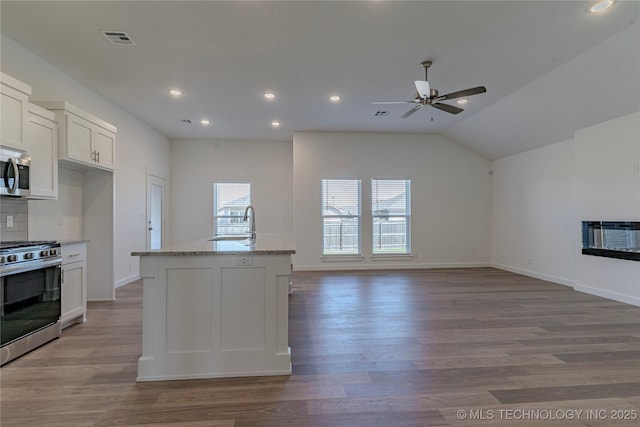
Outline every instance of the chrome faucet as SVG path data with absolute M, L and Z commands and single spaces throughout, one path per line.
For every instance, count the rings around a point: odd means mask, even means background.
M 243 220 L 246 221 L 248 220 L 249 212 L 250 209 L 251 211 L 251 220 L 250 227 L 251 239 L 255 240 L 256 238 L 256 234 L 255 215 L 255 211 L 252 205 L 249 205 L 245 208 Z

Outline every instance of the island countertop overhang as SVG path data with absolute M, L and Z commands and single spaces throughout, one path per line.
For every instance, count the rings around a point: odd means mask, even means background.
M 155 250 L 135 251 L 130 254 L 133 256 L 198 256 L 221 255 L 286 255 L 295 253 L 295 242 L 292 233 L 258 233 L 255 240 L 233 240 L 213 241 L 209 238 Z

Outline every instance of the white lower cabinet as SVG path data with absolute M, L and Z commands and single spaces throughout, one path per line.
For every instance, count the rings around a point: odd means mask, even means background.
M 87 296 L 86 253 L 86 243 L 62 244 L 62 273 L 61 310 L 61 323 L 63 328 L 75 323 L 82 323 L 86 321 Z

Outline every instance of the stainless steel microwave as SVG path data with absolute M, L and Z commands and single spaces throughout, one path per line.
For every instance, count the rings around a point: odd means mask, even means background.
M 30 195 L 30 174 L 31 158 L 25 153 L 0 146 L 0 195 L 4 196 L 25 197 Z

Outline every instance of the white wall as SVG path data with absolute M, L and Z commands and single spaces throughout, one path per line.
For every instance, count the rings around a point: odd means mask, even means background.
M 82 218 L 83 210 L 82 198 L 84 177 L 82 171 L 58 167 L 58 200 L 29 200 L 29 240 L 78 240 L 83 239 L 83 222 Z
M 296 253 L 294 257 L 294 268 L 302 270 L 323 269 L 407 268 L 419 268 L 488 265 L 490 258 L 490 239 L 491 233 L 489 161 L 438 135 L 425 135 L 366 133 L 296 132 L 293 139 L 294 209 L 294 229 L 296 241 Z M 362 180 L 363 213 L 370 212 L 369 196 L 370 178 L 405 178 L 411 180 L 412 194 L 412 259 L 376 260 L 371 258 L 370 218 L 363 214 L 362 236 L 362 260 L 335 262 L 322 260 L 321 183 L 322 178 L 356 178 Z
M 256 215 L 256 227 L 258 232 L 293 232 L 292 214 L 293 210 L 292 189 L 292 142 L 253 141 L 191 140 L 172 140 L 170 149 L 172 178 L 170 183 L 172 198 L 170 205 L 172 224 L 170 232 L 172 243 L 178 244 L 210 237 L 213 233 L 213 182 L 217 180 L 249 180 L 251 184 L 251 196 Z
M 602 123 L 576 132 L 575 139 L 576 190 L 576 222 L 588 220 L 640 221 L 640 112 Z M 581 243 L 579 237 L 575 239 L 574 252 L 577 258 L 576 267 L 576 289 L 640 306 L 640 262 L 583 255 L 580 253 Z
M 169 178 L 169 143 L 168 139 L 106 99 L 21 46 L 3 34 L 1 39 L 2 61 L 2 71 L 32 86 L 32 100 L 62 100 L 67 101 L 118 127 L 116 146 L 115 195 L 114 278 L 115 284 L 123 284 L 139 276 L 138 258 L 129 256 L 132 251 L 144 249 L 146 242 L 145 224 L 146 208 L 146 169 L 161 177 Z M 56 202 L 40 202 L 51 204 L 53 211 L 57 210 Z M 57 203 L 65 203 L 63 198 Z M 52 226 L 57 228 L 57 220 Z M 65 235 L 56 237 L 62 239 Z
M 573 185 L 573 141 L 569 140 L 549 146 L 494 161 L 492 165 L 492 205 L 493 221 L 492 262 L 497 267 L 522 274 L 569 285 L 573 284 L 575 276 L 575 237 L 580 227 L 575 223 Z
M 454 140 L 464 141 L 469 148 L 482 147 L 482 152 L 490 159 L 500 158 L 520 152 L 522 147 L 541 147 L 550 143 L 572 139 L 575 130 L 637 111 L 640 107 L 640 28 L 640 22 L 636 22 L 608 39 L 597 44 L 587 51 L 560 65 L 552 70 L 468 117 L 444 131 L 444 135 Z M 584 12 L 583 19 L 596 21 L 606 16 L 590 16 Z M 510 123 L 500 128 L 499 123 Z
M 640 306 L 640 262 L 581 255 L 581 220 L 640 221 L 640 113 L 633 113 L 583 129 L 577 130 L 574 139 L 493 161 L 492 193 L 493 219 L 492 263 L 496 267 L 572 286 L 581 291 Z

